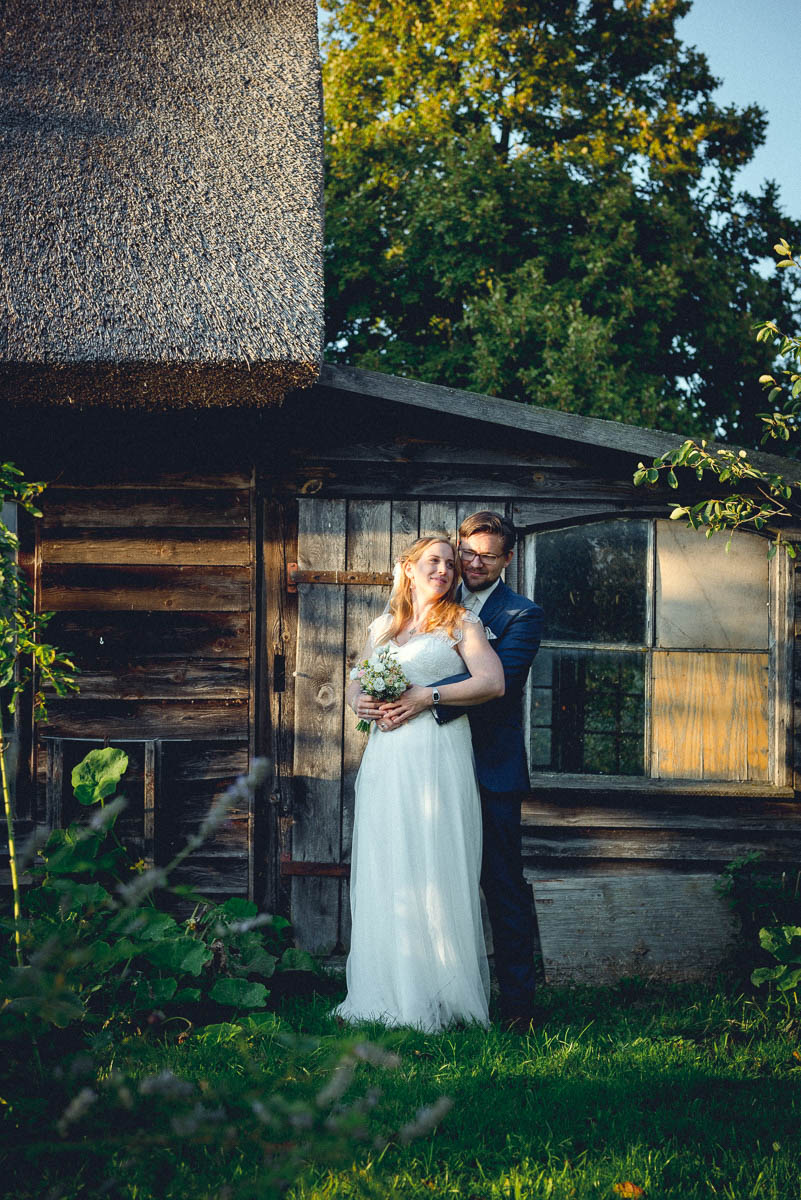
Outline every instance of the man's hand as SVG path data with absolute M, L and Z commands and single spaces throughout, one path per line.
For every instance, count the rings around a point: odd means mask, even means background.
M 396 701 L 381 703 L 378 721 L 379 728 L 389 730 L 395 729 L 422 712 L 432 707 L 431 688 L 415 685 L 411 685 Z

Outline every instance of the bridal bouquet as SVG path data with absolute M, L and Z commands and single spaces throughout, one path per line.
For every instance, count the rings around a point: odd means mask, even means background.
M 393 652 L 391 647 L 387 645 L 379 649 L 368 659 L 364 659 L 351 670 L 350 675 L 351 680 L 359 680 L 362 690 L 374 698 L 380 700 L 395 700 L 410 686 L 399 661 Z M 360 719 L 355 728 L 361 732 L 369 731 L 371 722 Z

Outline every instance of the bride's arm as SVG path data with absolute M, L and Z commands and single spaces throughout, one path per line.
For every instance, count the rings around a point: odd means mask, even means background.
M 489 700 L 499 698 L 504 695 L 505 688 L 503 668 L 500 659 L 490 646 L 480 622 L 465 620 L 462 629 L 462 640 L 456 646 L 471 676 L 461 681 L 442 685 L 439 689 L 440 699 L 443 704 L 465 707 L 482 704 Z M 395 727 L 433 706 L 433 688 L 412 685 L 398 700 L 380 705 L 381 718 L 387 720 L 391 727 Z

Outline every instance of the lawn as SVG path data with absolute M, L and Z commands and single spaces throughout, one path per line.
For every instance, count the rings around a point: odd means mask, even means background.
M 801 1061 L 795 1048 L 796 1024 L 767 1018 L 752 1002 L 697 988 L 653 989 L 635 986 L 611 991 L 582 990 L 547 994 L 551 1016 L 543 1028 L 529 1037 L 510 1036 L 495 1028 L 488 1034 L 474 1031 L 429 1038 L 406 1034 L 390 1040 L 401 1057 L 401 1068 L 384 1085 L 383 1110 L 397 1124 L 409 1110 L 446 1094 L 454 1106 L 435 1134 L 403 1148 L 391 1143 L 382 1154 L 364 1154 L 345 1170 L 315 1172 L 296 1186 L 293 1195 L 299 1198 L 382 1195 L 494 1198 L 552 1197 L 562 1200 L 645 1193 L 650 1197 L 800 1197 Z M 324 1014 L 317 1008 L 294 1015 L 308 1030 L 325 1034 Z
M 67 1125 L 54 1121 L 66 1075 L 78 1069 L 42 1060 L 38 1111 L 34 1081 L 41 1070 L 31 1063 L 29 1094 L 11 1102 L 1 1168 L 16 1197 L 56 1200 L 105 1195 L 128 1200 L 192 1200 L 276 1194 L 275 1175 L 265 1176 L 265 1163 L 282 1164 L 292 1200 L 355 1197 L 565 1198 L 635 1196 L 659 1197 L 800 1198 L 801 1056 L 797 1048 L 801 1024 L 782 1007 L 700 986 L 658 987 L 634 983 L 617 989 L 542 990 L 548 1016 L 542 1028 L 527 1036 L 471 1029 L 435 1036 L 367 1027 L 346 1038 L 329 1017 L 331 995 L 286 999 L 273 1016 L 244 1036 L 230 1026 L 175 1035 L 181 1024 L 96 1042 L 94 1056 L 78 1055 L 86 1087 L 102 1101 Z M 180 1102 L 202 1116 L 181 1124 L 170 1117 L 171 1087 L 148 1083 L 148 1108 L 136 1120 L 151 1120 L 145 1133 L 126 1114 L 125 1092 L 144 1080 L 169 1080 L 166 1069 L 198 1090 Z M 453 1103 L 435 1130 L 407 1140 L 402 1127 L 442 1096 Z M 378 1044 L 398 1056 L 395 1066 L 359 1062 L 351 1079 L 347 1051 L 361 1040 Z M 276 1128 L 266 1139 L 253 1128 L 263 1094 L 281 1115 L 262 1119 Z M 348 1067 L 324 1102 L 316 1099 L 338 1061 Z M 365 1099 L 360 1108 L 347 1105 L 351 1094 Z

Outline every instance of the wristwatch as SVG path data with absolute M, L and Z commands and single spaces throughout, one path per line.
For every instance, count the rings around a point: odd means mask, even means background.
M 436 708 L 440 704 L 441 700 L 439 689 L 436 686 L 432 688 L 432 706 Z

